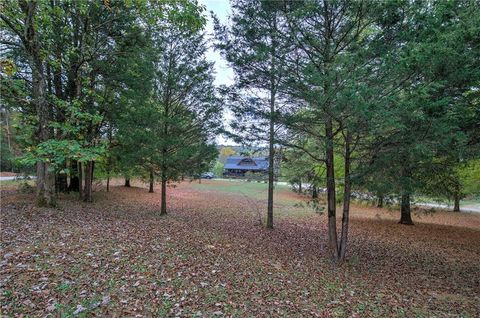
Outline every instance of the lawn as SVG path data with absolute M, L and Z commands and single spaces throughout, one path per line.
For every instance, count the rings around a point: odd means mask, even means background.
M 33 194 L 17 192 L 12 184 L 2 187 L 0 283 L 1 291 L 0 300 L 2 316 L 44 316 L 188 317 L 442 317 L 451 316 L 476 317 L 480 316 L 480 214 L 426 213 L 419 212 L 414 216 L 415 226 L 397 225 L 398 212 L 358 205 L 353 205 L 348 256 L 348 261 L 341 266 L 334 267 L 326 254 L 326 216 L 312 211 L 305 203 L 305 199 L 283 187 L 276 187 L 275 230 L 266 230 L 260 226 L 259 213 L 264 211 L 266 192 L 265 184 L 204 180 L 201 184 L 185 182 L 168 188 L 169 215 L 160 218 L 160 193 L 149 194 L 145 184 L 133 183 L 137 187 L 125 188 L 118 183 L 108 194 L 98 185 L 93 204 L 79 202 L 74 194 L 61 196 L 58 209 L 34 208 Z

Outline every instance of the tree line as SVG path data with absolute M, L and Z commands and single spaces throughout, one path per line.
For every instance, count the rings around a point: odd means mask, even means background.
M 478 192 L 480 128 L 480 6 L 474 0 L 436 1 L 332 1 L 314 0 L 292 1 L 232 0 L 229 22 L 225 25 L 215 18 L 214 44 L 235 71 L 235 85 L 215 88 L 213 64 L 204 57 L 210 44 L 205 31 L 206 9 L 192 0 L 132 1 L 49 1 L 7 0 L 2 5 L 0 20 L 2 113 L 15 114 L 17 139 L 23 150 L 22 164 L 35 166 L 37 179 L 36 195 L 39 206 L 55 206 L 57 192 L 78 191 L 80 199 L 91 202 L 94 171 L 106 177 L 108 192 L 110 175 L 121 174 L 127 178 L 139 174 L 149 180 L 151 193 L 156 179 L 161 182 L 162 214 L 167 213 L 166 192 L 168 182 L 207 171 L 216 157 L 215 136 L 221 132 L 240 142 L 268 144 L 269 157 L 267 227 L 273 228 L 274 161 L 276 148 L 284 148 L 283 165 L 291 179 L 309 182 L 316 198 L 320 188 L 326 188 L 329 246 L 333 260 L 342 261 L 346 254 L 351 196 L 357 191 L 373 193 L 381 203 L 388 198 L 396 198 L 401 206 L 401 224 L 412 224 L 410 203 L 418 195 L 452 199 L 456 206 L 465 194 Z M 228 107 L 235 117 L 228 132 L 223 131 L 221 112 Z M 341 206 L 342 222 L 337 233 L 337 204 Z

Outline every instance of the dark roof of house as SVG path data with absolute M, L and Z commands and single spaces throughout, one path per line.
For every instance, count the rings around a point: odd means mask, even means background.
M 239 156 L 232 156 L 227 158 L 223 169 L 251 170 L 268 170 L 268 158 L 262 157 L 254 158 Z

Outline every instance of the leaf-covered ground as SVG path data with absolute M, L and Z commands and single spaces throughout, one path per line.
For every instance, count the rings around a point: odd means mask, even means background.
M 202 181 L 202 184 L 183 183 L 169 189 L 169 216 L 159 217 L 160 193 L 150 194 L 140 183 L 130 189 L 115 185 L 109 194 L 99 188 L 93 204 L 79 202 L 74 195 L 63 195 L 58 209 L 34 208 L 32 194 L 23 194 L 9 188 L 2 189 L 0 281 L 1 315 L 21 317 L 71 316 L 160 317 L 438 317 L 454 316 L 475 317 L 480 316 L 480 215 L 445 213 L 414 215 L 415 226 L 397 225 L 398 212 L 364 206 L 353 206 L 348 262 L 340 267 L 333 266 L 326 253 L 326 216 L 318 214 L 299 204 L 304 199 L 285 188 L 277 188 L 275 230 L 267 230 L 259 226 L 259 213 L 265 209 L 263 185 L 245 183 L 241 185 L 223 181 Z

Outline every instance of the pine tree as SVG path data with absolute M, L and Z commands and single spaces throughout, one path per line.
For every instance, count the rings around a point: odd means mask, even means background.
M 234 69 L 237 82 L 234 87 L 230 87 L 229 102 L 236 119 L 232 126 L 237 136 L 244 142 L 267 142 L 269 163 L 268 174 L 267 223 L 266 228 L 273 228 L 273 194 L 275 177 L 274 167 L 276 126 L 280 91 L 279 86 L 282 79 L 283 65 L 283 56 L 287 50 L 282 33 L 285 29 L 281 11 L 281 2 L 252 0 L 237 0 L 232 2 L 233 13 L 231 17 L 231 23 L 228 28 L 215 20 L 215 26 L 217 42 L 216 46 Z
M 213 84 L 213 65 L 205 60 L 206 45 L 201 29 L 186 29 L 167 22 L 153 34 L 151 43 L 152 57 L 150 66 L 153 72 L 149 85 L 145 85 L 142 101 L 128 106 L 120 119 L 118 137 L 122 150 L 148 172 L 159 176 L 161 184 L 161 214 L 167 214 L 166 194 L 168 182 L 178 179 L 187 174 L 193 175 L 205 171 L 218 155 L 212 139 L 220 127 L 221 106 Z

